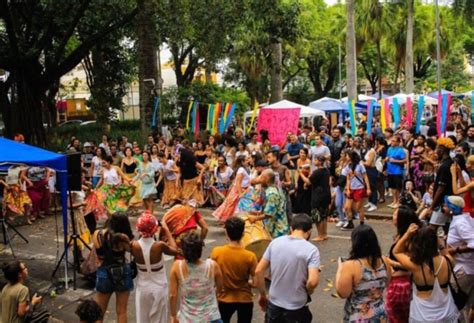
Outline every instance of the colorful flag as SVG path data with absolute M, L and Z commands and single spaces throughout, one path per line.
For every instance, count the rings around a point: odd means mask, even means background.
M 447 122 L 448 118 L 447 114 L 448 104 L 448 94 L 443 94 L 442 97 L 441 117 L 441 119 L 440 129 L 442 136 L 445 136 Z
M 373 114 L 373 109 L 374 109 L 372 100 L 370 100 L 368 101 L 367 110 L 367 129 L 366 131 L 369 136 L 371 135 L 372 126 Z
M 398 128 L 400 121 L 400 110 L 398 102 L 398 99 L 395 97 L 394 96 L 392 103 L 393 105 L 394 129 L 398 129 Z
M 247 130 L 247 132 L 248 134 L 253 127 L 254 123 L 254 122 L 256 118 L 259 105 L 258 101 L 255 101 L 253 110 L 251 118 L 250 124 Z
M 436 123 L 437 133 L 440 138 L 441 135 L 441 122 L 442 104 L 442 96 L 441 92 L 438 92 L 438 97 L 437 114 Z
M 406 106 L 407 113 L 406 117 L 406 121 L 409 128 L 411 128 L 413 125 L 413 112 L 412 101 L 410 96 L 407 97 Z
M 186 129 L 189 129 L 190 127 L 190 117 L 193 105 L 193 101 L 190 101 L 189 103 L 187 115 L 186 124 Z
M 352 135 L 355 136 L 356 134 L 356 130 L 355 111 L 355 105 L 353 100 L 348 100 L 348 110 L 350 118 L 351 127 L 352 131 Z
M 424 107 L 424 97 L 422 94 L 418 99 L 418 105 L 417 116 L 416 129 L 416 133 L 418 134 L 420 133 L 422 116 Z
M 227 117 L 226 120 L 224 128 L 227 129 L 232 121 L 233 116 L 237 108 L 237 104 L 236 103 L 232 103 Z
M 391 127 L 391 114 L 390 103 L 389 99 L 384 99 L 385 115 L 386 127 Z
M 382 131 L 384 132 L 387 127 L 386 117 L 385 104 L 385 99 L 384 101 L 383 99 L 379 101 L 380 105 L 380 123 Z

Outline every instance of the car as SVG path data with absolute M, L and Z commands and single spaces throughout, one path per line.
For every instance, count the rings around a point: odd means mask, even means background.
M 72 126 L 79 125 L 84 122 L 81 120 L 70 120 L 66 121 L 58 125 L 58 127 Z
M 81 125 L 78 126 L 84 126 L 89 125 L 96 124 L 96 120 L 91 120 L 89 121 L 85 121 L 79 124 Z

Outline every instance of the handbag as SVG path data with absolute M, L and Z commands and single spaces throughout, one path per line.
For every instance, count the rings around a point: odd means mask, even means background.
M 455 304 L 458 309 L 458 310 L 462 310 L 465 306 L 467 302 L 468 298 L 468 296 L 460 287 L 456 276 L 454 272 L 452 264 L 448 257 L 444 256 L 448 264 L 448 267 L 450 272 L 453 276 L 456 285 L 455 289 L 452 285 L 450 281 L 449 283 L 449 287 Z
M 87 257 L 82 263 L 80 266 L 80 273 L 86 276 L 94 275 L 96 273 L 98 265 L 98 260 L 96 251 L 95 247 L 92 247 Z

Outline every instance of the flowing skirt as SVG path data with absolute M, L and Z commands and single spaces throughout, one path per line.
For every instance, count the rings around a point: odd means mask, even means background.
M 161 200 L 161 204 L 162 206 L 168 204 L 175 201 L 179 199 L 179 191 L 177 187 L 176 186 L 176 180 L 168 180 L 164 179 L 164 188 Z
M 27 191 L 30 198 L 32 200 L 33 210 L 34 213 L 39 214 L 40 211 L 49 212 L 49 206 L 50 194 L 48 186 L 48 179 L 44 179 L 36 182 L 32 182 L 33 186 L 27 188 Z
M 117 212 L 126 212 L 128 209 L 129 203 L 135 192 L 135 187 L 121 184 L 116 186 L 108 185 L 103 185 L 97 190 L 90 193 L 86 199 L 86 204 L 85 215 L 93 211 L 96 218 L 96 220 L 108 215 L 106 214 L 113 214 Z
M 32 201 L 29 196 L 28 193 L 22 190 L 19 185 L 9 185 L 9 187 L 5 188 L 4 192 L 3 207 L 5 211 L 9 211 L 16 215 L 25 215 L 28 207 L 32 207 Z
M 265 197 L 264 191 L 263 189 L 250 186 L 244 193 L 240 198 L 239 202 L 235 211 L 235 213 L 242 213 L 257 212 L 262 211 L 264 205 Z
M 220 222 L 224 222 L 229 218 L 234 215 L 236 209 L 239 202 L 240 196 L 237 188 L 234 184 L 230 190 L 226 198 L 222 204 L 213 212 L 213 216 L 217 218 Z
M 199 176 L 195 177 L 195 178 L 187 180 L 183 180 L 183 184 L 181 192 L 181 200 L 185 201 L 194 200 L 196 201 L 198 205 L 200 205 L 204 204 L 204 199 L 203 192 L 201 186 L 199 182 Z
M 134 193 L 132 197 L 128 202 L 130 206 L 140 206 L 143 204 L 143 200 L 141 196 L 141 187 L 142 183 L 140 179 L 139 179 L 134 182 L 135 189 Z M 134 173 L 128 174 L 130 173 L 125 173 L 125 174 L 129 179 L 133 179 L 136 174 Z
M 224 201 L 228 193 L 229 187 L 229 185 L 220 183 L 214 183 L 216 184 L 210 186 L 209 189 L 209 199 L 211 204 L 216 207 L 220 206 Z

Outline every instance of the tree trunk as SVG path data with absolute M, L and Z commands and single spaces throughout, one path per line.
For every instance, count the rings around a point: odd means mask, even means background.
M 5 126 L 3 136 L 10 138 L 12 138 L 13 134 L 12 123 L 12 107 L 11 102 L 8 95 L 11 85 L 9 79 L 6 83 L 0 82 L 0 112 Z
M 381 45 L 380 41 L 377 41 L 377 46 L 376 44 L 377 50 L 377 64 L 378 84 L 378 91 L 379 97 L 381 100 L 383 91 L 382 84 L 383 79 L 382 74 L 382 60 Z
M 271 90 L 270 103 L 281 101 L 283 99 L 282 78 L 281 72 L 282 68 L 282 46 L 281 42 L 280 42 L 270 44 L 271 54 Z
M 405 70 L 405 91 L 407 94 L 414 93 L 414 67 L 413 44 L 413 40 L 414 18 L 414 0 L 408 0 L 407 2 L 408 6 L 407 21 L 406 47 Z
M 357 73 L 356 40 L 354 20 L 355 14 L 355 0 L 346 0 L 347 25 L 346 40 L 346 67 L 347 89 L 348 96 L 350 100 L 357 100 Z
M 158 46 L 157 33 L 155 21 L 155 15 L 156 9 L 154 0 L 137 0 L 138 13 L 137 17 L 138 53 L 139 98 L 140 116 L 140 126 L 143 136 L 147 133 L 149 124 L 151 123 L 152 117 L 154 98 L 156 92 L 156 88 L 158 84 L 157 50 Z M 158 114 L 158 129 L 161 129 L 161 119 Z

